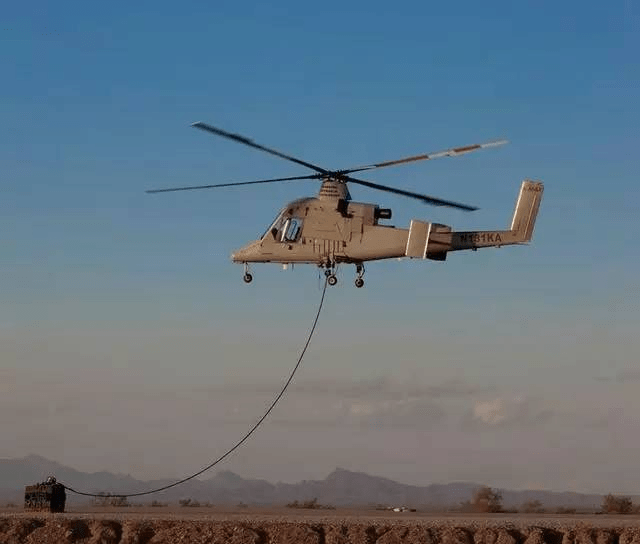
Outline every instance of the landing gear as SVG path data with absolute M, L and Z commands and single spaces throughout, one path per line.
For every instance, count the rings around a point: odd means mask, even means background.
M 357 277 L 355 280 L 355 287 L 360 288 L 364 286 L 364 280 L 363 278 L 365 270 L 363 264 L 356 264 L 356 267 Z
M 244 270 L 243 281 L 248 284 L 252 282 L 253 278 L 254 277 L 250 274 L 249 269 L 248 263 L 244 263 Z
M 338 282 L 338 280 L 336 276 L 337 264 L 329 260 L 328 260 L 318 265 L 320 268 L 324 268 L 324 274 L 326 278 L 326 282 L 331 286 L 335 286 Z M 365 271 L 364 265 L 361 263 L 355 263 L 357 276 L 355 280 L 355 286 L 358 288 L 362 288 L 364 285 L 364 278 L 363 278 Z
M 327 283 L 331 286 L 335 286 L 338 281 L 336 275 L 336 263 L 334 262 L 328 261 L 322 265 L 325 268 L 324 273 Z

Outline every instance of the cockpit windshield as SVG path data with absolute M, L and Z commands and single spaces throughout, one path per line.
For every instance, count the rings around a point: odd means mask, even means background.
M 273 239 L 284 243 L 298 242 L 302 229 L 303 221 L 301 218 L 293 217 L 287 217 L 283 209 L 278 215 L 271 225 L 261 237 L 263 239 L 269 235 L 273 236 Z
M 278 214 L 273 222 L 263 234 L 259 239 L 263 239 L 266 235 L 270 233 L 275 229 L 279 233 L 281 229 L 284 222 L 284 210 L 281 210 Z M 278 237 L 276 234 L 276 238 Z

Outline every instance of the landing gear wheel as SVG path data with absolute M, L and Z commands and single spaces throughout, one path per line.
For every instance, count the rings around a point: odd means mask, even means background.
M 355 280 L 355 284 L 357 288 L 359 288 L 363 287 L 364 283 L 364 279 L 363 278 L 365 271 L 364 265 L 361 263 L 357 263 L 356 266 L 357 277 Z
M 336 276 L 332 274 L 331 274 L 327 276 L 327 281 L 330 286 L 334 286 L 337 284 L 337 280 L 338 281 Z
M 327 278 L 331 276 L 332 274 L 332 270 L 330 268 L 326 268 L 328 269 L 325 269 L 324 274 Z
M 243 279 L 246 284 L 251 283 L 253 279 L 253 276 L 249 273 L 248 272 L 244 274 Z

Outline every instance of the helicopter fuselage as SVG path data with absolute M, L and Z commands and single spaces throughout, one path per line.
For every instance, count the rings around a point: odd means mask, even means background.
M 448 252 L 452 251 L 526 243 L 531 237 L 544 185 L 538 182 L 524 181 L 520 190 L 510 230 L 455 232 L 448 225 L 412 220 L 408 230 L 379 222 L 391 218 L 391 210 L 372 204 L 355 202 L 344 199 L 335 199 L 319 197 L 305 198 L 290 202 L 281 211 L 262 237 L 233 253 L 232 260 L 238 263 L 310 263 L 328 267 L 341 263 L 361 264 L 367 261 L 407 257 L 445 261 Z
M 391 218 L 391 210 L 382 208 L 376 205 L 342 200 L 336 201 L 319 198 L 305 198 L 291 202 L 284 207 L 275 220 L 262 237 L 235 252 L 232 256 L 233 262 L 316 263 L 320 265 L 328 262 L 339 263 L 357 263 L 370 260 L 390 258 L 402 256 L 407 239 L 408 231 L 379 223 L 381 218 Z

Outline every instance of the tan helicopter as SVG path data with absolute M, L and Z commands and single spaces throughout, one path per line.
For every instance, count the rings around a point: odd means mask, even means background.
M 403 257 L 446 261 L 447 252 L 526 243 L 530 241 L 543 192 L 542 182 L 526 180 L 522 182 L 509 230 L 489 231 L 453 231 L 449 226 L 412 219 L 408 229 L 398 228 L 380 222 L 391 219 L 392 211 L 373 204 L 352 202 L 347 186 L 348 182 L 417 199 L 436 206 L 445 206 L 471 211 L 478 208 L 351 177 L 353 173 L 448 156 L 457 156 L 480 149 L 505 144 L 504 140 L 478 144 L 342 170 L 328 170 L 256 143 L 242 136 L 230 133 L 202 122 L 196 122 L 193 127 L 236 141 L 311 169 L 316 172 L 309 175 L 231 183 L 149 190 L 148 193 L 155 193 L 224 187 L 298 180 L 323 180 L 317 197 L 302 198 L 288 203 L 261 237 L 233 253 L 231 261 L 244 264 L 244 281 L 249 284 L 253 278 L 249 271 L 249 263 L 314 264 L 324 269 L 329 285 L 337 284 L 336 269 L 340 263 L 350 263 L 356 266 L 355 286 L 359 288 L 364 285 L 364 263 L 368 261 Z

